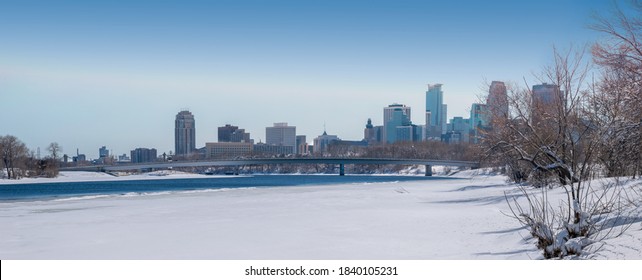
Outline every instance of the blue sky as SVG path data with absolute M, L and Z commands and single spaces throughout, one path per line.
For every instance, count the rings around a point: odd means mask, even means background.
M 323 132 L 324 122 L 329 133 L 344 139 L 360 140 L 367 119 L 371 117 L 376 125 L 382 123 L 382 108 L 394 102 L 412 106 L 412 123 L 423 124 L 426 83 L 442 83 L 449 116 L 468 116 L 470 106 L 486 88 L 486 82 L 496 80 L 534 83 L 533 74 L 550 62 L 553 46 L 563 49 L 592 43 L 601 36 L 587 28 L 593 12 L 602 12 L 614 6 L 612 1 L 298 1 L 0 1 L 0 135 L 13 134 L 34 150 L 55 141 L 62 145 L 65 153 L 73 154 L 77 148 L 94 159 L 103 144 L 120 155 L 136 147 L 154 147 L 163 152 L 173 151 L 173 123 L 177 112 L 186 107 L 195 115 L 197 126 L 197 147 L 216 140 L 216 128 L 229 123 L 246 129 L 255 140 L 265 139 L 265 128 L 275 122 L 288 122 L 311 140 Z

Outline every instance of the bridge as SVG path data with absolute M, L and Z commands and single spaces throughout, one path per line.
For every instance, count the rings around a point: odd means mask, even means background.
M 479 163 L 471 161 L 438 160 L 426 159 L 404 159 L 382 158 L 258 158 L 256 159 L 213 160 L 185 161 L 157 162 L 130 164 L 104 165 L 97 165 L 61 168 L 60 171 L 98 171 L 102 172 L 153 169 L 165 169 L 179 167 L 212 167 L 235 166 L 262 165 L 289 164 L 316 164 L 339 165 L 339 175 L 345 175 L 345 164 L 360 165 L 426 165 L 426 176 L 432 176 L 432 166 L 438 165 L 441 166 L 466 167 L 474 169 L 479 167 Z

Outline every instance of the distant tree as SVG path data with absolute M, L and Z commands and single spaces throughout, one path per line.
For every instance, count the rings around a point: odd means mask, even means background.
M 53 142 L 48 145 L 47 149 L 50 153 L 49 157 L 38 161 L 38 170 L 37 172 L 39 176 L 43 176 L 51 178 L 55 177 L 59 174 L 59 170 L 60 156 L 62 153 L 62 148 L 57 142 Z
M 56 142 L 51 142 L 47 148 L 47 149 L 50 153 L 50 156 L 52 160 L 58 161 L 62 152 L 62 147 Z
M 0 158 L 2 159 L 2 163 L 6 171 L 6 175 L 8 179 L 18 179 L 24 174 L 26 166 L 26 161 L 28 157 L 29 152 L 25 144 L 16 137 L 11 135 L 7 135 L 5 136 L 0 136 Z

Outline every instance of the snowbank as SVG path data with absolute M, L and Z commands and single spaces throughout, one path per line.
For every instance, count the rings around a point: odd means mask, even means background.
M 125 180 L 141 180 L 164 179 L 197 178 L 212 178 L 217 176 L 206 175 L 167 170 L 158 171 L 140 174 L 136 174 L 132 175 L 124 173 L 117 176 L 106 173 L 97 172 L 75 171 L 64 171 L 60 172 L 59 176 L 55 178 L 22 178 L 18 180 L 0 179 L 0 185 L 5 184 L 23 184 L 46 183 L 78 182 L 112 181 Z

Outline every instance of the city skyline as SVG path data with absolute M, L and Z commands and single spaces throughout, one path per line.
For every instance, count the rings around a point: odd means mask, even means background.
M 426 84 L 443 83 L 444 103 L 449 105 L 447 119 L 470 114 L 470 105 L 479 101 L 478 96 L 486 91 L 484 81 L 521 82 L 523 77 L 531 84 L 540 83 L 531 76 L 549 62 L 553 45 L 566 49 L 570 44 L 592 43 L 599 35 L 585 27 L 591 22 L 590 12 L 610 9 L 611 3 L 588 3 L 584 1 L 541 1 L 530 3 L 461 1 L 449 3 L 418 1 L 372 2 L 350 2 L 246 1 L 203 3 L 135 1 L 127 4 L 63 1 L 55 3 L 0 3 L 0 26 L 11 27 L 0 29 L 0 118 L 12 121 L 0 123 L 0 135 L 17 135 L 30 149 L 43 148 L 50 142 L 60 142 L 66 154 L 72 155 L 78 149 L 90 158 L 97 158 L 99 146 L 106 146 L 115 154 L 124 154 L 136 147 L 153 147 L 161 151 L 173 150 L 173 116 L 183 108 L 189 108 L 196 118 L 196 147 L 215 141 L 217 127 L 229 123 L 245 128 L 258 142 L 265 127 L 277 122 L 287 122 L 297 127 L 297 134 L 306 135 L 311 139 L 323 133 L 325 122 L 328 132 L 344 139 L 362 139 L 365 122 L 371 118 L 375 124 L 382 124 L 380 107 L 397 102 L 413 108 L 411 120 L 425 120 L 424 95 Z

